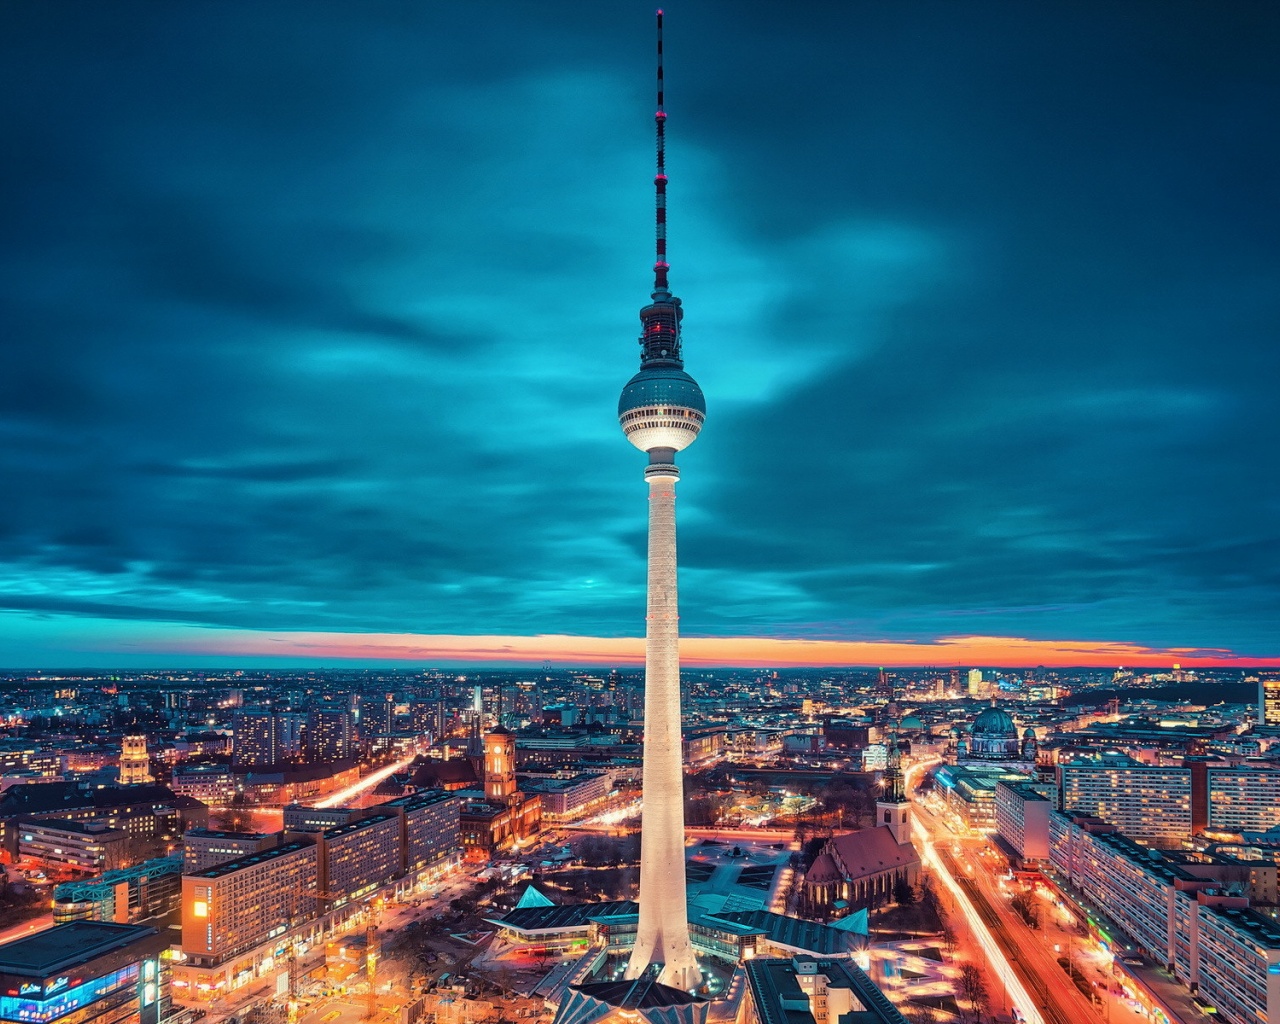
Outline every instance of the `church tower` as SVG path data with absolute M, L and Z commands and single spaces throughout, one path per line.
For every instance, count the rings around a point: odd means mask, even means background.
M 884 776 L 884 791 L 876 806 L 876 824 L 888 827 L 899 845 L 909 844 L 911 835 L 909 803 L 906 797 L 901 771 L 901 758 L 896 728 L 891 736 L 888 757 L 888 766 Z

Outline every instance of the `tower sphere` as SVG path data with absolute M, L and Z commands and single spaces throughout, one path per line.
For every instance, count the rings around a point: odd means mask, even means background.
M 706 408 L 703 393 L 694 379 L 687 373 L 673 366 L 660 366 L 639 370 L 624 387 L 619 402 L 618 413 L 621 426 L 628 440 L 642 452 L 664 447 L 676 451 L 684 449 L 696 439 L 704 421 Z

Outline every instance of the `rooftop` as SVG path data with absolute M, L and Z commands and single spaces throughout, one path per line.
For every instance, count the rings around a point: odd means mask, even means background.
M 824 924 L 762 910 L 713 913 L 708 918 L 720 919 L 761 932 L 771 941 L 816 955 L 841 955 L 866 945 L 865 937 Z
M 592 919 L 612 917 L 638 915 L 639 904 L 630 900 L 600 903 L 586 903 L 556 906 L 515 908 L 497 921 L 503 925 L 521 931 L 563 930 L 568 928 L 585 927 Z
M 755 1007 L 761 1024 L 814 1024 L 815 1018 L 810 1011 L 798 1008 L 798 1003 L 808 1005 L 808 997 L 796 979 L 801 970 L 826 976 L 829 987 L 850 989 L 863 1008 L 840 1016 L 840 1024 L 907 1024 L 906 1020 L 863 971 L 847 959 L 817 959 L 798 957 L 790 959 L 756 958 L 744 964 Z
M 342 837 L 365 828 L 391 820 L 398 820 L 399 816 L 392 812 L 384 812 L 359 819 L 324 831 L 324 838 L 328 841 Z
M 270 833 L 227 831 L 198 827 L 187 830 L 184 834 L 184 839 L 188 838 L 230 840 L 260 840 L 266 838 Z
M 406 812 L 420 809 L 424 807 L 454 799 L 454 795 L 446 791 L 433 789 L 396 798 L 385 802 L 382 806 L 401 808 Z
M 59 925 L 0 946 L 0 973 L 46 977 L 88 962 L 103 954 L 128 945 L 140 939 L 158 934 L 156 929 L 149 926 L 87 921 L 78 921 Z
M 295 841 L 227 862 L 187 876 L 208 879 L 218 878 L 230 873 L 303 850 L 313 848 L 313 844 L 309 842 Z

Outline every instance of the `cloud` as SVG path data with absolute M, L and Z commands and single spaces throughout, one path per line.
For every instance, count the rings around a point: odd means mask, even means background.
M 0 342 L 0 610 L 46 615 L 72 651 L 112 619 L 140 643 L 171 626 L 435 636 L 631 636 L 643 618 L 644 484 L 614 421 L 616 393 L 631 372 L 651 246 L 648 16 L 587 4 L 558 12 L 515 3 L 474 11 L 317 3 L 303 25 L 274 11 L 140 6 L 75 17 L 55 2 L 15 14 L 0 57 L 0 115 L 15 158 L 0 169 L 0 293 L 7 328 Z M 1273 381 L 1278 379 L 1276 209 L 1270 198 L 1279 18 L 1259 11 L 1146 15 L 1125 10 L 925 5 L 892 12 L 802 4 L 784 20 L 715 6 L 674 15 L 668 39 L 673 284 L 685 300 L 688 366 L 708 393 L 709 421 L 680 482 L 682 611 L 689 633 L 821 642 L 922 644 L 971 633 L 1049 643 L 1074 635 L 1158 652 L 1187 647 L 1273 654 L 1280 572 Z

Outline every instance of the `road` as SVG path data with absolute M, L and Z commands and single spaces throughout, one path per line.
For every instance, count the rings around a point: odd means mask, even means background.
M 25 937 L 53 926 L 52 912 L 49 912 L 0 931 L 0 944 Z
M 401 771 L 411 763 L 416 755 L 410 756 L 378 769 L 351 785 L 328 796 L 314 805 L 320 808 L 337 807 L 354 799 L 361 793 L 377 785 L 394 773 Z
M 990 938 L 990 944 L 979 939 L 989 960 L 999 959 L 991 965 L 999 977 L 1012 973 L 1046 1024 L 1077 1024 L 1094 1019 L 1116 1024 L 1150 1024 L 1151 1017 L 1139 1004 L 1123 995 L 1120 979 L 1112 969 L 1110 955 L 1079 935 L 1074 921 L 1052 904 L 1040 906 L 1043 929 L 1033 931 L 1010 905 L 1012 894 L 1001 877 L 1005 864 L 989 846 L 986 836 L 961 835 L 919 798 L 913 802 L 914 820 L 936 867 L 944 868 Z M 1057 962 L 1062 955 L 1077 965 L 1085 986 L 1099 993 L 1102 1002 L 1095 1004 Z M 1013 985 L 1009 985 L 1010 998 L 1029 1020 L 1033 1020 Z

